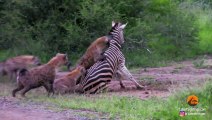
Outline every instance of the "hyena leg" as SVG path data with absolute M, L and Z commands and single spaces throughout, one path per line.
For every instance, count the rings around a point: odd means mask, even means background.
M 82 85 L 79 84 L 75 86 L 75 88 L 74 92 L 78 93 L 82 93 L 80 94 L 84 93 L 84 91 Z
M 31 87 L 28 86 L 24 87 L 24 88 L 21 94 L 22 97 L 25 97 L 25 93 L 32 89 Z
M 48 98 L 50 95 L 50 85 L 45 84 L 43 85 L 46 90 L 48 93 Z
M 48 92 L 48 95 L 49 97 L 51 92 L 53 96 L 54 94 L 53 84 L 45 84 L 43 85 L 47 92 Z
M 51 91 L 53 96 L 54 94 L 54 89 L 53 85 L 54 83 L 54 78 L 50 83 L 50 93 Z
M 23 89 L 25 87 L 22 85 L 18 85 L 18 87 L 12 91 L 12 96 L 15 97 L 17 96 L 15 95 L 16 93 L 17 92 Z
M 53 83 L 51 83 L 50 86 L 50 93 L 51 91 L 53 96 L 55 92 L 54 93 Z

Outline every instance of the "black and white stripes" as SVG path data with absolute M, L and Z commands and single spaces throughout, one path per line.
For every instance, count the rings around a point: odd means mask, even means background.
M 81 85 L 84 92 L 85 93 L 91 93 L 89 94 L 97 93 L 107 88 L 108 83 L 110 82 L 115 72 L 120 71 L 119 73 L 126 74 L 124 73 L 130 74 L 125 76 L 131 76 L 131 75 L 125 66 L 125 59 L 123 54 L 120 49 L 122 44 L 124 43 L 124 41 L 123 30 L 126 25 L 127 24 L 115 23 L 113 21 L 112 25 L 112 28 L 109 33 L 110 39 L 110 43 L 109 48 L 105 51 L 104 55 L 106 56 L 105 60 L 96 62 L 95 64 L 88 69 L 86 74 L 84 78 L 81 82 L 80 85 Z

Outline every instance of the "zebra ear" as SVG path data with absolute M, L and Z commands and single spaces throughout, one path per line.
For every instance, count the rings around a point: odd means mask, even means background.
M 116 26 L 115 25 L 115 22 L 113 20 L 112 22 L 112 27 Z
M 119 27 L 122 29 L 124 29 L 128 23 L 124 24 Z

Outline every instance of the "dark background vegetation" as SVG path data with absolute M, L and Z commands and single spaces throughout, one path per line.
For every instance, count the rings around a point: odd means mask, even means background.
M 89 44 L 97 38 L 107 34 L 111 26 L 111 21 L 114 20 L 124 22 L 128 22 L 125 32 L 126 41 L 123 49 L 127 62 L 127 66 L 154 66 L 163 65 L 163 61 L 172 60 L 180 60 L 203 54 L 212 54 L 212 0 L 127 0 L 0 0 L 0 60 L 4 60 L 10 57 L 23 54 L 30 54 L 38 56 L 45 62 L 47 61 L 58 52 L 68 53 L 70 60 L 75 61 L 84 53 Z M 149 53 L 147 49 L 151 50 L 151 54 Z

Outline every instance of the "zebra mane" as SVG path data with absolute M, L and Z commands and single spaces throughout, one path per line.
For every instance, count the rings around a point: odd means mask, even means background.
M 120 23 L 115 23 L 115 24 L 110 30 L 108 34 L 109 36 L 113 36 L 113 34 L 111 34 L 115 31 L 113 30 L 116 30 L 119 24 Z
M 118 22 L 116 22 L 115 25 L 113 25 L 107 36 L 108 36 L 108 37 L 110 41 L 110 45 L 112 43 L 113 44 L 119 48 L 120 50 L 121 47 L 121 43 L 120 45 L 119 41 L 116 40 L 118 39 L 114 37 L 117 36 L 113 34 L 117 32 L 115 31 L 118 31 L 118 27 L 122 24 Z

